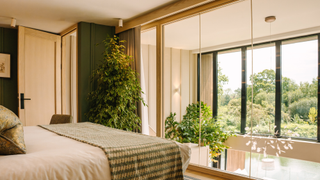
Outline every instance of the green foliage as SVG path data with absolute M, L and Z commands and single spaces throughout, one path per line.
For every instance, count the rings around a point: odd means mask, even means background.
M 311 84 L 307 83 L 309 82 L 300 83 L 300 85 L 299 89 L 301 89 L 302 93 L 303 93 L 305 98 L 317 97 L 318 93 L 317 95 L 318 85 L 317 81 L 314 77 Z
M 312 83 L 306 82 L 297 84 L 294 80 L 286 77 L 282 77 L 282 89 L 281 120 L 282 126 L 286 126 L 288 128 L 280 133 L 286 133 L 292 136 L 298 134 L 302 137 L 314 138 L 317 137 L 315 123 L 317 119 L 317 111 L 318 83 L 317 78 L 313 78 Z M 247 85 L 247 117 L 246 126 L 251 127 L 251 116 L 252 118 L 253 131 L 263 134 L 274 134 L 275 108 L 275 70 L 266 69 L 261 72 L 251 75 L 254 85 Z M 241 123 L 241 90 L 237 89 L 233 93 L 226 89 L 225 88 L 223 92 L 218 94 L 218 113 L 220 120 L 219 121 L 223 130 L 228 131 L 239 132 Z M 220 88 L 224 89 L 222 83 Z M 253 87 L 253 97 L 252 99 L 252 89 Z M 292 124 L 295 124 L 294 129 Z
M 296 89 L 298 90 L 290 91 L 289 91 L 283 94 L 282 99 L 283 97 L 283 102 L 287 108 L 291 103 L 298 101 L 300 99 L 304 98 L 304 95 L 302 91 L 300 90 L 302 89 Z
M 317 125 L 309 125 L 308 123 L 302 124 L 292 123 L 288 123 L 290 124 L 282 124 L 281 127 L 281 134 L 285 136 L 293 136 L 295 133 L 295 136 L 308 138 L 315 139 L 317 136 Z
M 195 143 L 199 143 L 200 131 L 200 122 L 199 118 L 200 114 L 200 103 L 201 105 L 201 141 L 205 146 L 208 145 L 211 151 L 211 157 L 217 157 L 224 149 L 230 147 L 225 146 L 224 143 L 229 137 L 234 135 L 228 132 L 222 131 L 220 123 L 216 119 L 212 118 L 212 113 L 211 108 L 202 102 L 198 103 L 189 104 L 186 109 L 186 113 L 183 117 L 181 123 L 176 122 L 172 122 L 175 118 L 174 119 L 175 114 L 171 113 L 166 119 L 166 133 L 165 137 L 183 143 L 189 143 L 187 142 Z
M 293 118 L 292 116 L 292 121 L 293 123 L 302 124 L 309 124 L 307 122 L 303 121 L 303 118 L 302 120 L 298 114 L 295 114 Z
M 241 106 L 241 99 L 232 99 L 231 102 L 230 100 L 228 105 L 231 106 Z
M 253 84 L 254 82 L 253 91 L 253 99 L 255 99 L 255 96 L 259 93 L 263 91 L 267 93 L 274 93 L 275 91 L 275 71 L 270 69 L 266 69 L 256 74 L 254 74 L 250 76 L 250 81 L 252 77 L 253 79 Z M 251 101 L 252 97 L 251 88 L 252 90 L 252 85 L 248 85 L 247 89 L 248 101 Z
M 177 127 L 179 123 L 175 120 L 176 113 L 170 113 L 170 115 L 166 118 L 165 123 L 165 138 L 169 139 L 176 140 L 178 135 Z
M 308 119 L 309 112 L 310 108 L 315 107 L 317 107 L 317 98 L 313 97 L 314 98 L 308 98 L 300 99 L 300 100 L 293 103 L 289 105 L 288 109 L 292 117 L 296 114 L 297 114 L 303 119 Z
M 241 100 L 240 98 L 238 99 L 232 99 L 227 106 L 223 106 L 219 107 L 218 118 L 219 116 L 218 120 L 221 126 L 224 131 L 239 132 L 240 132 L 241 120 Z
M 269 104 L 259 105 L 261 104 L 256 104 L 249 102 L 247 102 L 247 118 L 246 127 L 250 127 L 251 125 L 251 115 L 252 117 L 252 126 L 255 127 L 258 125 L 258 127 L 265 126 L 267 127 L 264 129 L 259 130 L 259 133 L 266 134 L 273 134 L 274 121 L 275 111 L 274 106 L 273 106 Z M 252 112 L 251 110 L 252 108 Z
M 294 81 L 289 78 L 285 77 L 283 77 L 282 80 L 282 92 L 283 94 L 297 90 L 299 87 Z
M 224 84 L 228 83 L 229 80 L 227 76 L 223 74 L 222 73 L 222 69 L 218 64 L 218 96 L 222 96 L 220 95 L 224 94 L 223 87 Z
M 142 102 L 145 106 L 145 104 L 141 96 L 142 91 L 138 80 L 136 71 L 131 69 L 130 64 L 132 58 L 124 53 L 125 46 L 119 45 L 118 42 L 118 37 L 114 36 L 114 38 L 108 38 L 104 41 L 105 47 L 104 58 L 100 66 L 93 72 L 92 79 L 97 84 L 97 88 L 93 91 L 89 93 L 90 110 L 87 114 L 89 121 L 92 122 L 119 129 L 130 131 L 136 131 L 140 129 L 141 120 L 136 114 L 136 102 Z M 125 41 L 120 41 L 119 43 L 123 43 Z
M 275 94 L 273 93 L 268 93 L 264 91 L 262 91 L 256 95 L 254 99 L 254 103 L 257 104 L 261 104 L 259 105 L 266 106 L 268 104 L 273 104 L 275 101 Z
M 313 108 L 310 108 L 308 118 L 309 116 L 309 118 L 311 122 L 311 123 L 315 123 L 315 122 L 317 115 L 317 111 L 315 107 L 311 107 Z

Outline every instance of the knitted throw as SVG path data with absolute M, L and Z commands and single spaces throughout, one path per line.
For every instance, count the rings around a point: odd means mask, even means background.
M 183 179 L 181 155 L 180 154 L 179 147 L 173 142 L 161 138 L 144 135 L 136 133 L 119 130 L 96 124 L 87 122 L 82 123 L 77 123 L 46 125 L 38 125 L 41 127 L 60 135 L 82 142 L 101 148 L 105 152 L 110 164 L 111 176 L 113 180 L 128 179 L 178 179 Z

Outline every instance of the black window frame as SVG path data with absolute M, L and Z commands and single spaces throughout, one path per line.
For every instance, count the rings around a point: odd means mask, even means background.
M 318 87 L 317 114 L 318 112 L 317 121 L 317 138 L 313 139 L 300 137 L 290 137 L 290 138 L 299 140 L 310 141 L 315 141 L 320 142 L 320 111 L 319 107 L 320 101 L 320 33 L 307 35 L 271 41 L 253 44 L 254 47 L 262 45 L 271 44 L 275 44 L 275 57 L 276 61 L 275 66 L 275 71 L 276 75 L 275 82 L 276 85 L 275 90 L 275 133 L 278 132 L 278 134 L 274 137 L 279 138 L 288 138 L 281 135 L 281 116 L 282 94 L 282 60 L 282 56 L 281 49 L 283 40 L 284 41 L 299 39 L 304 38 L 316 36 L 318 41 Z M 216 118 L 217 114 L 218 107 L 217 102 L 217 83 L 218 85 L 217 76 L 218 78 L 217 71 L 217 56 L 219 52 L 231 50 L 236 49 L 241 49 L 241 105 L 241 121 L 240 134 L 245 134 L 246 120 L 247 85 L 246 79 L 247 77 L 247 49 L 251 47 L 251 44 L 240 46 L 234 47 L 218 50 L 201 53 L 201 55 L 206 54 L 213 54 L 213 88 L 214 90 L 213 105 L 212 109 L 213 113 L 213 118 Z M 200 74 L 199 70 L 200 64 L 200 54 L 198 54 L 197 69 L 197 100 L 200 101 Z M 271 136 L 266 134 L 253 134 L 259 136 Z

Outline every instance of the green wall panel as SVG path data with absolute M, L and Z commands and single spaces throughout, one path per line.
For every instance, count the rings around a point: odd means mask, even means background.
M 92 23 L 80 22 L 78 25 L 78 117 L 79 122 L 83 122 L 87 121 L 87 117 L 86 117 L 85 113 L 88 112 L 90 106 L 88 102 L 88 93 L 92 91 L 95 86 L 94 82 L 91 82 L 90 77 L 94 69 L 96 69 L 103 59 L 104 45 L 102 41 L 109 37 L 113 37 L 115 33 L 115 27 L 109 26 L 100 25 Z
M 0 28 L 0 53 L 10 54 L 10 62 L 11 66 L 10 70 L 11 76 L 10 78 L 1 78 L 0 76 L 0 104 L 6 107 L 11 110 L 15 113 L 17 114 L 18 112 L 18 103 L 17 74 L 17 41 L 18 33 L 16 29 L 2 28 Z

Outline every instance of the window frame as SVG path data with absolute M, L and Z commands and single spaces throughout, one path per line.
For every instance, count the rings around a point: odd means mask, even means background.
M 320 142 L 320 111 L 319 107 L 320 101 L 320 55 L 320 33 L 294 37 L 271 41 L 253 44 L 253 47 L 274 43 L 275 45 L 275 74 L 275 112 L 275 134 L 278 130 L 278 134 L 273 137 L 280 138 L 288 138 L 288 137 L 281 135 L 281 117 L 282 95 L 282 54 L 281 49 L 284 41 L 293 40 L 310 37 L 315 37 L 318 41 L 318 81 L 317 114 L 317 138 L 315 139 L 300 137 L 289 137 L 292 139 L 316 142 Z M 213 73 L 213 89 L 216 90 L 215 93 L 217 97 L 217 89 L 218 85 L 217 76 L 217 56 L 219 52 L 235 49 L 241 49 L 241 71 L 242 69 L 241 78 L 241 123 L 240 134 L 245 134 L 245 129 L 247 120 L 246 116 L 247 88 L 247 54 L 247 50 L 252 46 L 247 44 L 247 45 L 240 46 L 223 49 L 201 53 L 201 55 L 213 53 L 213 62 L 214 66 Z M 217 102 L 217 98 L 213 98 L 213 105 L 212 109 L 213 113 L 213 118 L 216 118 L 218 109 Z M 199 92 L 200 84 L 200 75 L 201 74 L 197 73 L 197 77 L 198 81 L 197 86 L 197 100 L 200 101 L 200 90 Z M 271 136 L 266 134 L 252 134 L 258 136 Z M 199 58 L 200 54 L 198 52 L 198 58 L 197 69 L 199 69 Z

